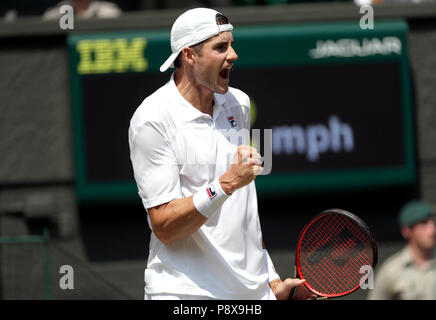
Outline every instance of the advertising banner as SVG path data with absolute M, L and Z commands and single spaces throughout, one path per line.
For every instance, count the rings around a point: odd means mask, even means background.
M 262 142 L 267 128 L 273 131 L 268 151 L 261 143 L 260 152 L 271 152 L 271 173 L 255 179 L 259 196 L 315 192 L 409 185 L 416 182 L 414 146 L 412 93 L 407 48 L 407 24 L 402 21 L 376 21 L 374 29 L 362 30 L 357 22 L 248 26 L 236 27 L 233 32 L 235 42 L 233 46 L 239 57 L 230 76 L 230 85 L 246 92 L 251 98 L 251 124 L 253 129 L 259 129 Z M 70 57 L 74 128 L 76 177 L 78 198 L 82 201 L 112 200 L 116 201 L 138 199 L 137 191 L 130 160 L 127 134 L 130 119 L 134 111 L 146 97 L 168 81 L 172 71 L 160 73 L 158 69 L 170 53 L 169 28 L 165 31 L 136 31 L 115 33 L 71 34 L 68 39 Z

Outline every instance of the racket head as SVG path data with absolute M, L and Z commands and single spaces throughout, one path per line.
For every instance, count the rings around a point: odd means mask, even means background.
M 296 254 L 296 276 L 306 280 L 305 285 L 309 290 L 319 296 L 328 298 L 344 296 L 353 292 L 359 288 L 362 282 L 366 281 L 371 272 L 361 273 L 361 267 L 370 266 L 374 271 L 378 258 L 378 252 L 375 239 L 365 222 L 350 212 L 340 209 L 328 209 L 315 216 L 302 230 L 298 238 Z

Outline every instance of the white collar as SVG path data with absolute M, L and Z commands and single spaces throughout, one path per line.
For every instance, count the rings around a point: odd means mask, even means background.
M 174 81 L 174 72 L 173 72 L 170 79 L 168 83 L 169 89 L 174 92 L 175 98 L 181 102 L 180 107 L 179 113 L 182 118 L 186 121 L 191 121 L 201 117 L 209 117 L 211 116 L 200 111 L 191 104 L 185 99 L 177 88 Z M 223 94 L 214 93 L 214 102 L 213 113 L 217 115 L 218 108 L 223 108 L 226 100 Z

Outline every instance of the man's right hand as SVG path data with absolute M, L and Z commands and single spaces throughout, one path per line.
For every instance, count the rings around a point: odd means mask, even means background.
M 254 147 L 243 145 L 239 145 L 233 159 L 233 163 L 230 167 L 219 179 L 220 184 L 223 190 L 227 194 L 231 194 L 238 189 L 252 182 L 263 170 L 261 156 Z

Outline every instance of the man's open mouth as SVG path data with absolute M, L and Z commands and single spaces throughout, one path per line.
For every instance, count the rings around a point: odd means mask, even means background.
M 230 69 L 223 69 L 219 74 L 221 78 L 225 79 L 229 79 Z

